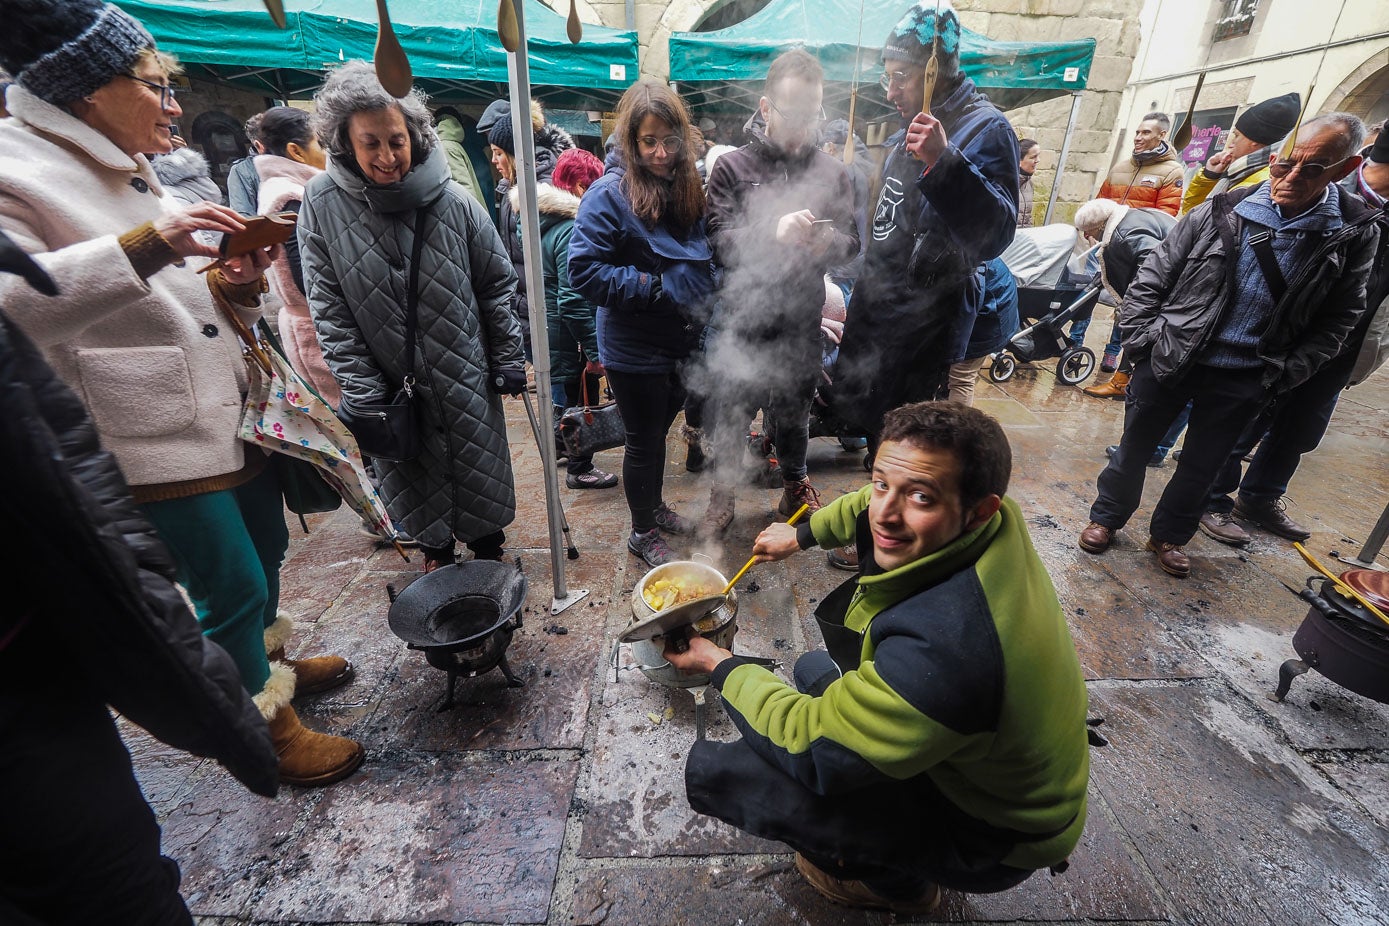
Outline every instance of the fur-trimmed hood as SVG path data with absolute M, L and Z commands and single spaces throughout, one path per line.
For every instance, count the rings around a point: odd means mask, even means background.
M 321 171 L 313 166 L 277 155 L 264 154 L 254 157 L 255 170 L 260 181 L 257 208 L 262 215 L 283 210 L 289 202 L 302 201 L 305 186 Z
M 210 167 L 206 158 L 198 151 L 191 147 L 185 147 L 166 154 L 158 155 L 152 159 L 153 169 L 164 185 L 178 184 L 191 180 L 210 178 Z
M 536 198 L 538 212 L 542 218 L 551 217 L 562 220 L 576 218 L 580 201 L 578 197 L 549 183 L 543 182 L 538 184 Z M 513 210 L 519 210 L 519 189 L 513 186 L 508 192 L 508 197 Z

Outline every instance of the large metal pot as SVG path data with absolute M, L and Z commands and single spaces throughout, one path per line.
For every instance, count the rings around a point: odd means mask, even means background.
M 633 623 L 646 619 L 657 613 L 645 600 L 643 593 L 648 584 L 665 578 L 689 584 L 695 583 L 718 592 L 727 584 L 727 578 L 710 564 L 697 561 L 675 561 L 653 568 L 636 583 L 631 596 Z M 662 636 L 631 643 L 633 654 L 642 673 L 655 682 L 673 688 L 693 688 L 707 685 L 711 679 L 707 674 L 687 675 L 674 668 L 663 656 L 665 641 Z M 737 593 L 730 590 L 723 604 L 707 618 L 696 625 L 696 631 L 719 647 L 730 650 L 736 633 Z

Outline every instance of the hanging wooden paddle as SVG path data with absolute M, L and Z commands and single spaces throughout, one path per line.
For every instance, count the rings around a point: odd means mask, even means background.
M 378 79 L 383 87 L 394 97 L 403 98 L 409 95 L 413 84 L 413 77 L 409 61 L 393 29 L 385 0 L 376 0 L 378 19 L 378 33 L 374 56 L 374 63 Z
M 1203 85 L 1206 73 L 1202 70 L 1195 85 L 1185 119 L 1173 139 L 1172 144 L 1177 151 L 1181 151 L 1190 144 L 1193 132 L 1192 124 L 1199 94 Z
M 513 0 L 500 0 L 498 14 L 498 37 L 505 50 L 510 53 L 516 53 L 520 46 L 519 26 L 517 20 Z
M 1298 133 L 1307 114 L 1310 100 L 1315 86 L 1315 81 L 1309 85 L 1306 95 L 1303 98 L 1303 105 L 1293 129 L 1286 138 L 1284 145 L 1278 156 L 1280 160 L 1290 160 L 1292 152 L 1295 147 Z
M 270 16 L 278 28 L 282 29 L 286 28 L 287 23 L 284 9 L 281 0 L 263 0 L 265 6 Z
M 566 24 L 566 33 L 571 44 L 578 44 L 582 38 L 582 26 L 577 13 L 576 4 L 576 0 L 570 0 L 569 11 Z
M 931 102 L 939 71 L 938 55 L 940 24 L 939 0 L 937 0 L 935 22 L 933 31 L 932 50 L 925 71 L 923 83 L 923 103 L 921 113 L 931 114 Z
M 858 32 L 855 48 L 854 70 L 852 75 L 850 99 L 848 113 L 848 127 L 843 155 L 843 162 L 846 167 L 852 166 L 855 159 L 856 147 L 854 141 L 856 108 L 861 60 L 861 43 L 865 0 L 861 0 Z

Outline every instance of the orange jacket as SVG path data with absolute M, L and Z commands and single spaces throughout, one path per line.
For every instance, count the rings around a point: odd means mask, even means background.
M 1115 165 L 1102 185 L 1098 194 L 1099 198 L 1110 199 L 1135 208 L 1156 208 L 1174 216 L 1178 215 L 1182 201 L 1183 164 L 1175 150 L 1169 145 L 1164 153 L 1154 159 L 1141 163 L 1131 157 Z

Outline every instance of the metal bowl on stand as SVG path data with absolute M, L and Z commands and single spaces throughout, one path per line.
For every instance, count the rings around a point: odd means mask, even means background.
M 457 679 L 477 676 L 499 667 L 511 688 L 525 685 L 512 672 L 504 654 L 515 631 L 521 626 L 521 610 L 528 589 L 526 577 L 518 568 L 504 563 L 484 560 L 475 560 L 441 567 L 419 577 L 399 593 L 387 585 L 391 605 L 387 616 L 391 631 L 407 643 L 408 648 L 423 651 L 429 664 L 449 673 L 447 696 L 441 710 L 451 709 Z
M 736 617 L 738 608 L 737 593 L 731 590 L 725 597 L 721 591 L 727 583 L 726 577 L 711 565 L 697 561 L 674 561 L 656 567 L 646 573 L 636 584 L 631 595 L 632 621 L 619 638 L 619 642 L 630 642 L 640 671 L 651 680 L 671 688 L 695 688 L 706 686 L 710 680 L 707 674 L 687 675 L 674 668 L 663 656 L 667 638 L 659 627 L 647 623 L 659 613 L 675 619 L 675 625 L 689 626 L 719 647 L 730 650 L 737 631 Z M 647 588 L 662 580 L 674 581 L 687 587 L 711 590 L 708 598 L 718 597 L 723 600 L 711 609 L 700 609 L 694 601 L 659 612 L 647 603 L 644 593 Z M 682 608 L 696 619 L 681 621 L 676 612 Z M 648 626 L 655 634 L 642 634 L 643 626 Z M 674 624 L 664 629 L 677 629 Z M 695 605 L 692 612 L 687 605 Z

